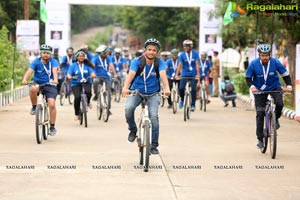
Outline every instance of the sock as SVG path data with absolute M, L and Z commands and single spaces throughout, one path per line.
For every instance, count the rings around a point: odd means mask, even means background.
M 32 105 L 32 108 L 36 109 L 37 105 Z
M 50 127 L 54 127 L 55 125 L 56 124 L 51 124 L 50 122 Z

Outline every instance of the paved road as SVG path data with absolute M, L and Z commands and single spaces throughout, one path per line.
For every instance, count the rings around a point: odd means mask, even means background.
M 175 115 L 165 107 L 160 109 L 161 136 L 160 141 L 160 156 L 151 156 L 150 164 L 152 168 L 148 173 L 144 173 L 138 166 L 138 151 L 136 143 L 127 143 L 127 128 L 124 118 L 124 98 L 120 104 L 113 103 L 112 114 L 108 124 L 97 120 L 94 108 L 88 113 L 89 123 L 88 129 L 83 127 L 73 120 L 73 107 L 69 105 L 61 106 L 57 105 L 58 114 L 57 123 L 58 134 L 39 145 L 35 143 L 34 128 L 34 116 L 29 115 L 29 98 L 25 98 L 0 110 L 0 125 L 1 129 L 0 138 L 0 200 L 48 200 L 125 199 L 155 199 L 159 200 L 224 199 L 232 200 L 239 199 L 267 199 L 278 200 L 287 199 L 296 200 L 300 199 L 300 154 L 300 146 L 299 123 L 288 119 L 282 119 L 279 134 L 278 156 L 276 160 L 271 160 L 269 152 L 265 155 L 261 154 L 256 148 L 255 129 L 255 112 L 246 110 L 250 107 L 238 101 L 238 107 L 234 109 L 229 107 L 225 109 L 219 99 L 213 98 L 206 113 L 196 111 L 189 122 L 183 122 L 183 114 L 181 110 Z M 24 167 L 35 169 L 14 169 Z M 56 169 L 66 167 L 70 169 Z M 274 167 L 277 169 L 265 169 Z

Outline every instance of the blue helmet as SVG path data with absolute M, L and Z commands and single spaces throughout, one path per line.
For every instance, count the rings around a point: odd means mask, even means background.
M 271 46 L 268 44 L 262 44 L 258 46 L 258 51 L 259 53 L 268 54 L 271 52 Z

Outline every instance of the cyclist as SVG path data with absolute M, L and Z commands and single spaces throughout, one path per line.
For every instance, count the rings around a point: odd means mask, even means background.
M 86 55 L 86 57 L 90 62 L 92 60 L 93 56 L 93 55 L 89 50 L 88 45 L 84 44 L 82 45 L 81 45 L 80 49 L 84 51 Z
M 65 78 L 67 74 L 69 68 L 72 64 L 73 63 L 73 59 L 74 51 L 72 47 L 68 47 L 66 50 L 67 55 L 62 57 L 62 62 L 60 63 L 59 70 L 62 75 L 62 77 L 63 78 L 59 79 L 59 85 L 57 86 L 58 92 L 61 92 L 60 87 L 61 89 L 61 85 Z M 63 93 L 62 95 L 64 95 Z
M 138 89 L 142 94 L 152 94 L 160 92 L 160 87 L 159 76 L 163 84 L 164 90 L 164 95 L 168 96 L 170 95 L 170 91 L 166 74 L 166 69 L 165 64 L 163 60 L 156 57 L 160 49 L 160 45 L 159 41 L 153 38 L 151 38 L 145 41 L 145 54 L 144 56 L 145 62 L 144 66 L 140 66 L 142 57 L 135 58 L 132 62 L 129 73 L 125 81 L 122 93 L 123 96 L 126 96 L 130 94 L 130 90 L 134 90 Z M 151 154 L 157 154 L 159 153 L 157 148 L 159 144 L 158 142 L 159 136 L 159 129 L 158 110 L 160 102 L 160 98 L 159 94 L 150 97 L 148 102 L 149 112 L 150 119 L 152 123 L 152 141 Z M 138 94 L 133 96 L 128 96 L 125 107 L 125 115 L 128 126 L 130 132 L 128 138 L 128 142 L 132 142 L 136 139 L 137 128 L 134 117 L 134 112 L 137 106 L 141 103 L 142 99 Z M 155 67 L 155 60 L 158 60 L 158 65 L 159 66 Z M 138 71 L 141 71 L 141 74 L 137 74 Z
M 82 50 L 80 50 L 76 52 L 75 57 L 75 61 L 70 67 L 68 70 L 67 74 L 67 78 L 72 81 L 71 82 L 71 86 L 74 96 L 74 102 L 75 120 L 79 120 L 80 116 L 79 117 L 80 108 L 81 94 L 82 88 L 81 81 L 85 79 L 86 79 L 85 89 L 85 93 L 87 98 L 87 102 L 90 108 L 91 108 L 90 99 L 92 94 L 91 93 L 91 85 L 92 83 L 91 78 L 95 77 L 96 76 L 94 70 L 93 71 L 93 66 L 87 58 L 86 60 L 86 53 Z M 75 76 L 79 77 L 77 79 L 73 79 L 71 78 Z
M 200 82 L 200 77 L 199 62 L 200 60 L 198 51 L 192 50 L 193 45 L 193 41 L 188 39 L 184 40 L 183 44 L 184 50 L 179 56 L 178 61 L 178 65 L 175 78 L 178 79 L 179 77 L 179 73 L 181 73 L 181 77 L 185 78 L 186 77 L 194 78 L 191 81 L 191 86 L 192 90 L 191 92 L 192 98 L 191 107 L 191 111 L 195 111 L 196 94 L 196 90 L 197 80 L 195 79 L 198 79 L 198 85 Z M 181 79 L 183 80 L 180 80 L 179 88 L 179 92 L 181 99 L 179 106 L 180 110 L 183 106 L 183 103 L 185 86 L 187 81 L 186 79 Z
M 121 83 L 122 74 L 122 70 L 127 71 L 127 62 L 125 58 L 121 56 L 121 49 L 119 48 L 115 48 L 114 52 L 115 52 L 113 57 L 112 58 L 112 62 L 114 66 L 115 71 L 117 72 L 118 79 Z
M 254 95 L 255 100 L 256 112 L 256 133 L 258 141 L 257 148 L 264 148 L 263 137 L 263 131 L 265 110 L 267 98 L 268 94 L 261 94 L 257 95 L 256 93 L 260 91 L 267 91 L 282 90 L 281 86 L 277 72 L 279 72 L 283 78 L 287 86 L 287 92 L 292 92 L 292 86 L 291 79 L 289 73 L 279 60 L 270 56 L 271 50 L 271 46 L 268 44 L 262 44 L 258 46 L 259 58 L 254 59 L 250 64 L 247 70 L 246 75 L 246 79 L 247 83 L 251 90 Z M 280 126 L 278 119 L 280 118 L 283 107 L 283 100 L 282 93 L 271 93 L 271 97 L 272 96 L 276 105 L 275 116 L 276 114 L 276 128 L 278 129 Z
M 168 79 L 169 86 L 172 91 L 173 81 L 178 82 L 180 81 L 176 80 L 172 80 L 171 78 L 173 78 L 175 76 L 178 64 L 178 57 L 179 51 L 176 49 L 172 49 L 170 53 L 171 53 L 171 59 L 168 59 L 166 62 L 166 68 L 167 66 L 166 72 Z M 168 108 L 172 108 L 172 103 L 171 96 L 169 96 L 168 99 Z
M 209 90 L 208 81 L 208 76 L 211 71 L 212 65 L 211 67 L 211 63 L 207 60 L 207 53 L 205 52 L 201 52 L 200 56 L 201 58 L 199 64 L 200 62 L 200 82 L 197 86 L 197 94 L 200 88 L 200 84 L 203 79 L 205 82 L 205 87 L 207 95 L 207 99 L 206 100 L 207 104 L 211 102 L 210 101 L 208 98 L 209 93 L 210 94 Z
M 165 62 L 169 59 L 170 53 L 169 51 L 164 51 L 160 53 L 161 58 L 165 61 Z
M 57 74 L 58 62 L 51 57 L 52 47 L 46 44 L 42 44 L 40 47 L 40 57 L 34 60 L 25 74 L 22 81 L 23 86 L 28 84 L 27 80 L 32 75 L 30 74 L 34 73 L 33 79 L 34 83 L 41 85 L 46 84 L 43 88 L 48 103 L 50 116 L 50 130 L 49 134 L 53 137 L 56 133 L 55 125 L 56 117 L 56 109 L 55 102 L 57 94 L 56 84 L 58 84 L 58 72 Z M 33 116 L 36 113 L 37 99 L 39 88 L 33 84 L 30 88 L 30 97 L 32 105 L 32 108 L 30 112 Z
M 93 57 L 92 62 L 95 68 L 95 70 L 96 76 L 100 76 L 105 77 L 106 84 L 106 88 L 108 92 L 109 96 L 109 100 L 108 104 L 109 110 L 111 107 L 111 79 L 109 71 L 112 71 L 114 75 L 114 79 L 117 79 L 117 75 L 112 62 L 111 57 L 107 55 L 107 53 L 108 47 L 105 45 L 100 45 L 96 50 L 96 55 Z M 95 95 L 93 99 L 94 100 L 96 101 L 98 98 L 98 84 L 102 84 L 98 78 L 95 78 L 93 81 L 94 95 Z

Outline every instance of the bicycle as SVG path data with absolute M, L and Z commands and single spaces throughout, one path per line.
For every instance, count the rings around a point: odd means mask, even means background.
M 206 112 L 207 96 L 205 81 L 204 77 L 201 82 L 199 93 L 200 111 L 201 110 L 203 109 L 204 112 Z
M 111 97 L 107 89 L 106 84 L 105 78 L 107 78 L 108 77 L 99 76 L 95 77 L 98 78 L 102 84 L 99 83 L 97 87 L 98 87 L 98 91 L 97 106 L 97 116 L 98 120 L 102 120 L 100 119 L 102 118 L 104 122 L 107 122 L 109 118 L 110 114 L 109 105 Z M 103 114 L 103 119 L 102 117 Z
M 38 99 L 38 101 L 36 109 L 35 130 L 36 134 L 36 142 L 39 144 L 41 144 L 43 139 L 47 141 L 50 127 L 50 119 L 48 107 L 48 104 L 44 94 L 43 86 L 48 85 L 46 84 L 40 84 L 40 85 L 33 82 L 28 84 L 30 85 L 28 86 L 34 85 L 39 88 Z
M 179 97 L 178 86 L 178 82 L 175 80 L 177 79 L 171 78 L 172 84 L 171 97 L 172 101 L 172 105 L 173 113 L 175 114 L 177 112 L 177 108 L 180 96 Z
M 137 90 L 136 90 L 132 92 L 132 95 L 138 95 L 142 98 L 141 105 L 142 109 L 138 122 L 138 127 L 137 142 L 139 150 L 139 163 L 144 166 L 144 171 L 148 173 L 149 165 L 151 144 L 152 138 L 152 124 L 149 115 L 148 105 L 148 101 L 149 97 L 160 94 L 160 92 L 149 95 L 142 94 Z
M 69 104 L 72 105 L 74 97 L 71 89 L 69 81 L 68 82 L 66 75 L 64 79 L 64 80 L 61 86 L 61 90 L 60 93 L 61 91 L 60 100 L 60 105 L 63 106 L 66 98 L 68 98 Z
M 181 77 L 180 80 L 187 80 L 185 87 L 184 99 L 183 103 L 184 109 L 184 121 L 186 121 L 190 119 L 191 113 L 191 103 L 192 99 L 191 94 L 191 80 L 196 79 L 193 77 Z
M 257 93 L 258 95 L 261 94 L 268 94 L 265 111 L 264 130 L 264 139 L 263 137 L 264 146 L 265 147 L 261 148 L 261 153 L 265 153 L 267 149 L 268 141 L 269 139 L 270 143 L 270 148 L 271 158 L 274 159 L 275 159 L 277 150 L 277 135 L 276 122 L 276 118 L 275 111 L 276 105 L 273 98 L 270 94 L 273 93 L 283 93 L 283 91 L 279 91 L 281 90 L 277 91 L 261 91 Z
M 86 96 L 84 87 L 87 82 L 87 79 L 91 78 L 89 75 L 89 77 L 81 79 L 80 81 L 82 89 L 81 94 L 80 110 L 79 113 L 79 121 L 80 125 L 82 125 L 84 120 L 84 123 L 86 129 L 88 126 L 87 116 L 88 108 L 87 96 Z M 79 77 L 76 76 L 72 77 L 72 79 L 79 79 L 77 78 Z

